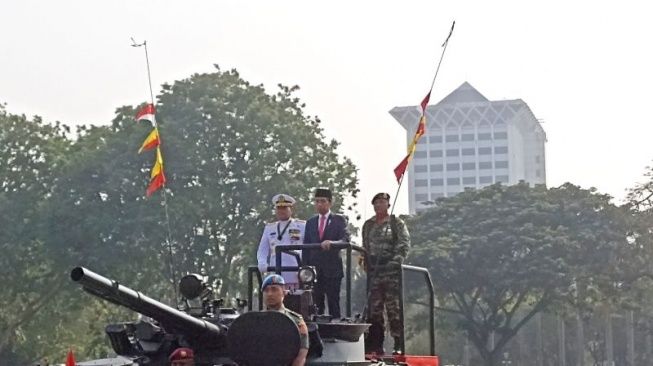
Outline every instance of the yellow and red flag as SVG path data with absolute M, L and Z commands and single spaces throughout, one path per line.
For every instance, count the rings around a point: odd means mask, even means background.
M 145 140 L 142 145 L 138 152 L 139 153 L 140 153 L 144 150 L 146 150 L 150 149 L 154 147 L 160 146 L 160 140 L 157 127 L 156 129 L 155 127 Z
M 151 172 L 151 183 L 146 192 L 146 195 L 149 196 L 159 188 L 165 184 L 166 180 L 163 169 L 163 162 L 160 150 L 160 147 L 157 146 L 156 160 Z
M 431 91 L 426 95 L 426 96 L 421 103 L 422 114 L 418 125 L 417 130 L 409 147 L 407 155 L 394 170 L 394 173 L 399 184 L 402 178 L 413 155 L 417 144 L 420 137 L 425 134 L 426 128 L 425 115 L 425 111 L 430 98 Z

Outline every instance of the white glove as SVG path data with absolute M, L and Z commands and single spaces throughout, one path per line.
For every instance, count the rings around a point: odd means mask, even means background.
M 267 271 L 268 265 L 266 264 L 258 264 L 258 269 L 261 274 L 261 275 L 265 275 L 265 274 Z

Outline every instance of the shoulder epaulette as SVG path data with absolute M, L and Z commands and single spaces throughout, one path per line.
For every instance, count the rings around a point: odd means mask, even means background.
M 301 314 L 295 312 L 291 310 L 286 308 L 286 311 L 288 314 L 298 318 L 302 319 L 302 318 Z

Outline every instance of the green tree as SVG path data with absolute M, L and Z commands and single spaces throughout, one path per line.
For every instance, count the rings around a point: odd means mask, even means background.
M 341 202 L 358 194 L 356 169 L 350 160 L 337 155 L 338 142 L 324 138 L 319 119 L 305 114 L 300 100 L 293 95 L 299 88 L 279 86 L 279 93 L 267 94 L 263 87 L 250 85 L 234 70 L 223 72 L 219 70 L 208 74 L 197 74 L 164 87 L 157 104 L 157 119 L 167 183 L 165 189 L 166 214 L 162 189 L 150 197 L 144 197 L 155 155 L 153 150 L 136 153 L 153 126 L 146 122 L 136 123 L 134 116 L 140 107 L 120 107 L 110 126 L 82 128 L 70 152 L 67 164 L 41 217 L 41 231 L 47 233 L 46 250 L 56 258 L 57 266 L 68 273 L 73 266 L 82 265 L 164 302 L 174 304 L 169 266 L 170 258 L 167 233 L 168 223 L 177 281 L 186 272 L 204 273 L 216 285 L 220 295 L 230 299 L 244 294 L 246 268 L 256 263 L 255 254 L 264 224 L 273 219 L 272 196 L 280 192 L 292 194 L 298 201 L 294 217 L 307 217 L 313 214 L 312 197 L 315 187 L 328 187 L 333 190 L 337 206 L 333 209 L 346 212 L 353 219 L 357 213 L 355 207 L 345 208 Z M 97 353 L 100 349 L 89 349 L 88 354 Z M 67 278 L 67 286 L 74 288 Z
M 458 328 L 466 332 L 486 365 L 496 365 L 505 345 L 538 312 L 558 306 L 591 302 L 606 296 L 617 296 L 619 290 L 648 272 L 648 267 L 641 255 L 642 250 L 633 234 L 633 217 L 627 207 L 617 207 L 609 202 L 611 197 L 568 184 L 547 190 L 544 186 L 530 187 L 524 182 L 513 186 L 492 185 L 480 190 L 468 190 L 456 196 L 438 201 L 436 206 L 409 219 L 413 246 L 410 256 L 412 263 L 429 268 L 440 297 L 440 310 L 458 315 Z M 580 283 L 584 289 L 581 300 L 576 290 Z M 493 332 L 495 336 L 495 345 L 488 344 Z
M 63 338 L 57 333 L 50 334 L 50 344 L 43 344 L 35 341 L 34 334 L 30 332 L 30 325 L 36 323 L 56 327 L 63 320 L 57 317 L 57 308 L 67 303 L 65 298 L 57 296 L 65 285 L 59 271 L 52 266 L 53 261 L 44 249 L 44 240 L 33 229 L 37 225 L 39 210 L 50 195 L 71 144 L 65 135 L 70 131 L 59 123 L 52 125 L 44 123 L 38 116 L 30 120 L 23 115 L 12 115 L 0 105 L 0 208 L 0 281 L 4 285 L 0 300 L 0 354 L 6 359 L 14 359 L 18 362 L 28 362 L 48 353 L 51 346 Z

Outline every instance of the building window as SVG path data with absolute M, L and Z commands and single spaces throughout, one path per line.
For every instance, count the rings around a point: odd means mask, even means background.
M 450 186 L 460 185 L 460 178 L 456 177 L 457 178 L 447 178 L 447 185 Z
M 420 202 L 428 201 L 428 194 L 416 194 L 415 197 L 415 201 L 419 203 Z
M 431 150 L 429 153 L 430 157 L 442 157 L 443 155 L 443 154 L 442 150 Z
M 426 139 L 419 139 L 417 143 L 419 145 L 427 144 L 426 143 Z
M 431 167 L 430 168 L 431 172 L 442 172 L 443 170 L 443 165 L 441 164 L 433 164 L 429 166 Z
M 415 182 L 415 187 L 424 187 L 428 186 L 428 180 L 426 179 L 416 179 Z
M 462 155 L 465 156 L 470 156 L 475 155 L 475 148 L 463 148 L 462 151 Z
M 496 182 L 508 183 L 509 179 L 510 178 L 506 175 L 502 175 L 500 176 L 496 176 Z
M 427 172 L 427 165 L 415 165 L 414 167 L 414 171 L 417 173 L 422 173 Z
M 536 177 L 540 177 L 541 176 L 541 172 L 540 169 L 537 169 L 536 172 Z
M 540 163 L 541 161 L 541 157 L 539 156 L 535 156 L 535 161 L 536 163 Z
M 479 169 L 492 169 L 492 162 L 479 162 Z
M 444 184 L 444 183 L 443 179 L 431 179 L 431 186 L 443 186 Z
M 459 150 L 457 149 L 447 149 L 446 152 L 446 156 L 448 157 L 452 157 L 459 156 Z
M 426 151 L 415 151 L 414 156 L 416 158 L 426 158 L 427 156 L 427 155 Z
M 434 193 L 432 194 L 431 195 L 431 199 L 433 200 L 444 197 L 444 194 L 442 193 Z
M 507 139 L 507 132 L 495 132 L 494 135 L 494 139 L 499 140 L 503 140 Z
M 457 135 L 446 135 L 445 140 L 447 142 L 458 142 L 459 140 L 459 136 Z
M 462 169 L 465 170 L 474 170 L 476 168 L 476 164 L 472 162 L 473 163 L 463 163 L 462 165 Z
M 508 147 L 506 146 L 498 146 L 494 148 L 495 154 L 503 154 L 508 153 Z
M 508 161 L 496 161 L 495 164 L 495 168 L 508 168 Z
M 476 184 L 476 177 L 463 177 L 463 184 Z
M 478 140 L 491 140 L 492 138 L 492 134 L 490 133 L 479 133 L 478 136 Z
M 442 141 L 442 136 L 438 135 L 436 136 L 429 136 L 429 142 L 432 143 L 441 143 Z
M 492 183 L 492 177 L 490 176 L 481 176 L 479 179 L 479 183 L 481 184 L 485 184 Z
M 447 171 L 459 171 L 460 169 L 460 165 L 457 163 L 450 163 L 448 164 L 447 165 Z
M 478 149 L 478 154 L 481 155 L 490 155 L 492 153 L 492 149 L 489 147 L 482 147 Z
M 475 141 L 475 137 L 474 134 L 462 134 L 461 136 L 461 140 L 464 141 Z

